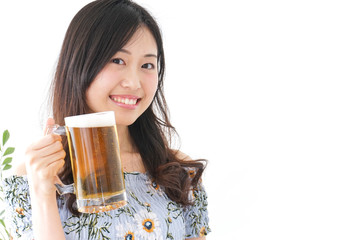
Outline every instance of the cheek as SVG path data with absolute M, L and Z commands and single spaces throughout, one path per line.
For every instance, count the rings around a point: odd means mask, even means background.
M 86 103 L 89 108 L 93 111 L 95 111 L 95 99 L 97 98 L 95 89 L 92 86 L 94 85 L 90 85 L 90 86 L 86 91 Z
M 104 94 L 108 84 L 104 80 L 103 75 L 101 72 L 93 81 L 90 85 L 88 89 L 86 91 L 86 102 L 89 107 L 94 110 L 98 104 L 100 99 L 104 99 Z
M 90 98 L 92 98 L 92 96 L 96 96 L 99 97 L 102 95 L 107 94 L 106 90 L 107 91 L 112 87 L 113 83 L 112 78 L 113 80 L 112 75 L 102 71 L 98 75 L 93 81 L 88 88 L 86 93 L 87 99 Z
M 146 89 L 146 93 L 149 97 L 153 98 L 156 92 L 158 85 L 158 79 L 157 74 L 156 76 L 148 77 L 145 82 L 143 86 L 144 86 L 144 89 Z

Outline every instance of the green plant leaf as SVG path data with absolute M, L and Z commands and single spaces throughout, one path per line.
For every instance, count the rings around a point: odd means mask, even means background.
M 3 162 L 2 165 L 4 165 L 8 164 L 12 162 L 12 157 L 10 157 L 6 158 Z
M 3 155 L 4 156 L 11 154 L 14 152 L 15 148 L 11 147 L 9 147 L 9 149 L 8 147 Z
M 0 218 L 0 223 L 4 226 L 2 227 L 6 227 L 4 221 L 1 219 Z
M 5 165 L 3 169 L 4 171 L 9 169 L 13 166 L 9 164 L 8 164 L 6 165 Z
M 10 134 L 8 130 L 5 130 L 3 133 L 3 141 L 2 139 L 3 147 L 5 145 L 8 140 L 10 136 Z

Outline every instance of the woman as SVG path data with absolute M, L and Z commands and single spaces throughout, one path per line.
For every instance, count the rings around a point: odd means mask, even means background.
M 47 135 L 32 144 L 27 150 L 25 163 L 16 170 L 17 176 L 13 176 L 5 180 L 5 198 L 12 211 L 8 212 L 12 225 L 11 232 L 14 238 L 33 239 L 197 239 L 205 239 L 205 235 L 210 231 L 208 224 L 206 194 L 200 182 L 204 166 L 200 160 L 194 161 L 181 152 L 170 149 L 169 137 L 175 130 L 169 121 L 163 91 L 163 79 L 165 67 L 164 55 L 160 31 L 153 17 L 143 8 L 128 0 L 98 0 L 89 4 L 79 11 L 70 24 L 64 40 L 52 86 L 52 109 L 54 118 L 48 119 L 47 125 L 57 124 L 64 125 L 64 117 L 94 112 L 111 111 L 115 113 L 121 151 L 122 164 L 125 172 L 125 181 L 128 198 L 128 204 L 123 208 L 99 214 L 81 214 L 77 211 L 74 194 L 64 198 L 57 196 L 54 185 L 58 175 L 62 182 L 69 184 L 73 182 L 69 151 L 66 139 L 53 134 Z

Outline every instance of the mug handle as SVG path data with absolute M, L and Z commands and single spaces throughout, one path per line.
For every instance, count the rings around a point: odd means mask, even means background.
M 62 195 L 71 193 L 75 194 L 75 191 L 74 184 L 71 184 L 67 185 L 63 184 L 58 176 L 56 176 L 57 179 L 59 183 L 55 183 L 55 186 L 59 195 Z M 46 135 L 53 133 L 59 135 L 66 135 L 66 131 L 64 126 L 61 126 L 57 124 L 53 124 L 55 125 L 51 125 L 47 126 L 46 133 Z
M 55 184 L 56 189 L 60 196 L 61 195 L 68 194 L 70 193 L 75 194 L 74 184 L 64 185 L 66 184 L 60 183 L 62 184 L 56 183 Z M 56 177 L 60 180 L 58 176 Z
M 53 133 L 59 135 L 66 135 L 66 133 L 65 126 L 61 126 L 57 124 L 53 124 L 55 125 L 48 125 L 46 131 L 46 135 L 51 134 L 49 133 Z

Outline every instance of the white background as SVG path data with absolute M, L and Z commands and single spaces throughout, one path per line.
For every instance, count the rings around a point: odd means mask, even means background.
M 360 209 L 360 112 L 360 68 L 360 9 L 356 1 L 338 0 L 267 1 L 263 0 L 241 1 L 224 0 L 220 1 L 192 0 L 175 1 L 163 0 L 138 0 L 155 15 L 163 31 L 167 63 L 165 86 L 173 124 L 177 127 L 182 141 L 181 150 L 195 158 L 206 158 L 210 161 L 203 180 L 209 194 L 209 208 L 212 232 L 207 239 L 213 240 L 224 239 L 360 239 Z M 16 147 L 16 158 L 20 159 L 26 146 L 40 135 L 43 118 L 41 111 L 67 26 L 77 11 L 89 1 L 71 0 L 55 1 L 0 1 L 0 132 L 8 128 L 11 133 L 10 144 Z

